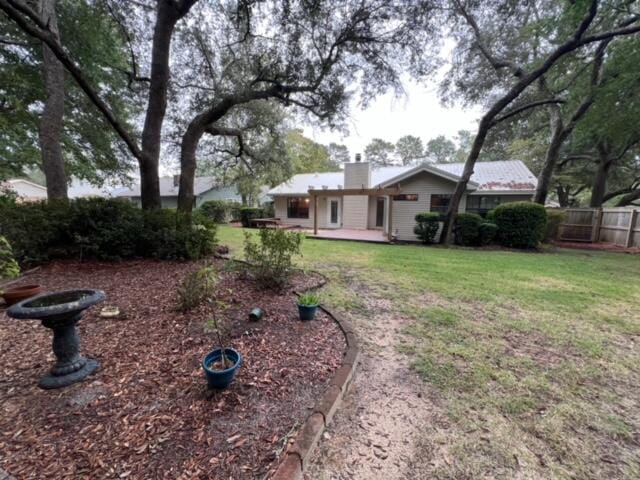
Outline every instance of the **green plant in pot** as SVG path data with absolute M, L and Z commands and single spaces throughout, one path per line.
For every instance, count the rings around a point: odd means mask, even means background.
M 298 308 L 301 321 L 302 320 L 313 320 L 315 316 L 320 300 L 319 295 L 312 293 L 306 293 L 298 296 Z
M 209 388 L 216 389 L 224 389 L 232 382 L 236 374 L 242 363 L 242 356 L 238 351 L 230 347 L 226 347 L 218 320 L 215 314 L 209 320 L 216 334 L 218 342 L 218 347 L 207 354 L 203 360 L 202 364 L 208 384 Z

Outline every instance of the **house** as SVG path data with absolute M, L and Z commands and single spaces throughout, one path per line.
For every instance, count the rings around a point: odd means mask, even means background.
M 342 172 L 300 174 L 270 190 L 269 194 L 274 198 L 275 215 L 284 225 L 294 225 L 314 230 L 315 235 L 336 238 L 349 238 L 348 232 L 353 232 L 353 238 L 374 240 L 395 239 L 403 241 L 418 241 L 414 233 L 415 215 L 421 212 L 446 212 L 453 192 L 465 165 L 461 163 L 433 164 L 426 163 L 416 166 L 397 166 L 373 168 L 357 155 L 355 162 L 345 164 Z M 521 161 L 497 161 L 493 162 L 478 162 L 459 207 L 459 212 L 471 212 L 483 215 L 501 203 L 527 200 L 531 200 L 538 180 Z
M 199 207 L 203 202 L 211 200 L 220 200 L 241 202 L 242 198 L 234 186 L 224 186 L 219 184 L 214 177 L 207 176 L 205 177 L 196 177 L 194 182 L 195 208 Z M 177 208 L 177 201 L 179 189 L 180 175 L 175 175 L 172 177 L 164 177 L 160 178 L 160 191 L 162 206 L 164 208 Z M 123 188 L 114 190 L 111 195 L 122 198 L 126 198 L 134 202 L 139 206 L 141 205 L 140 190 L 140 185 L 136 184 L 130 188 Z
M 17 200 L 21 202 L 30 202 L 46 200 L 47 198 L 47 188 L 41 185 L 25 179 L 9 179 L 1 184 L 0 187 L 6 188 L 14 192 L 18 198 Z

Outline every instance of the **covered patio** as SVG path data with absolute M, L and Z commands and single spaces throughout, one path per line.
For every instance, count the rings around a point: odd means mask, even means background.
M 315 189 L 309 189 L 308 192 L 311 197 L 313 205 L 313 232 L 308 235 L 317 238 L 350 240 L 374 242 L 390 242 L 393 240 L 392 231 L 392 209 L 393 196 L 399 194 L 399 187 L 385 188 L 365 188 L 363 185 L 361 188 Z M 322 229 L 318 229 L 318 197 L 347 197 L 346 196 L 369 197 L 374 196 L 378 197 L 383 196 L 387 197 L 386 220 L 387 230 L 382 229 L 368 229 L 350 228 Z

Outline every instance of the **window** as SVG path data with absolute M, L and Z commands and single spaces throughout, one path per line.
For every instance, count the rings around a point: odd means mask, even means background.
M 381 197 L 377 197 L 376 212 L 376 227 L 383 227 L 384 223 L 384 213 L 385 199 Z
M 500 196 L 491 195 L 490 196 L 471 195 L 467 197 L 467 202 L 466 211 L 469 213 L 475 213 L 480 215 L 484 217 L 488 212 L 496 207 L 503 202 Z
M 433 194 L 431 196 L 430 211 L 438 213 L 446 213 L 449 207 L 452 195 L 448 194 Z
M 393 200 L 396 201 L 418 201 L 418 194 L 399 194 L 401 195 L 397 195 L 393 196 Z
M 287 217 L 292 218 L 309 219 L 309 203 L 310 201 L 308 197 L 289 197 L 287 200 Z

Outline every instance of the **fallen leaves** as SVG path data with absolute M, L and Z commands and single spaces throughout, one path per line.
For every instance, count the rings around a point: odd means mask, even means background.
M 211 312 L 206 305 L 184 315 L 175 311 L 174 290 L 186 273 L 197 267 L 192 263 L 143 261 L 117 263 L 55 262 L 29 277 L 50 290 L 84 287 L 102 288 L 107 292 L 109 303 L 120 307 L 127 315 L 117 321 L 99 317 L 99 309 L 89 309 L 79 326 L 83 354 L 99 359 L 101 370 L 84 382 L 62 390 L 42 391 L 35 386 L 52 361 L 50 332 L 36 322 L 12 320 L 0 313 L 0 452 L 0 467 L 18 478 L 85 479 L 150 478 L 165 479 L 262 478 L 276 459 L 281 442 L 305 417 L 341 360 L 345 342 L 337 326 L 321 313 L 315 322 L 299 322 L 293 296 L 254 289 L 238 272 L 225 272 L 218 263 L 221 279 L 216 297 L 227 306 L 220 312 L 229 343 L 243 354 L 244 363 L 230 389 L 219 392 L 207 390 L 199 362 L 216 344 L 214 336 L 205 333 L 203 326 Z M 256 305 L 268 312 L 260 321 L 249 323 L 246 314 Z M 318 277 L 296 278 L 296 288 L 318 282 Z

